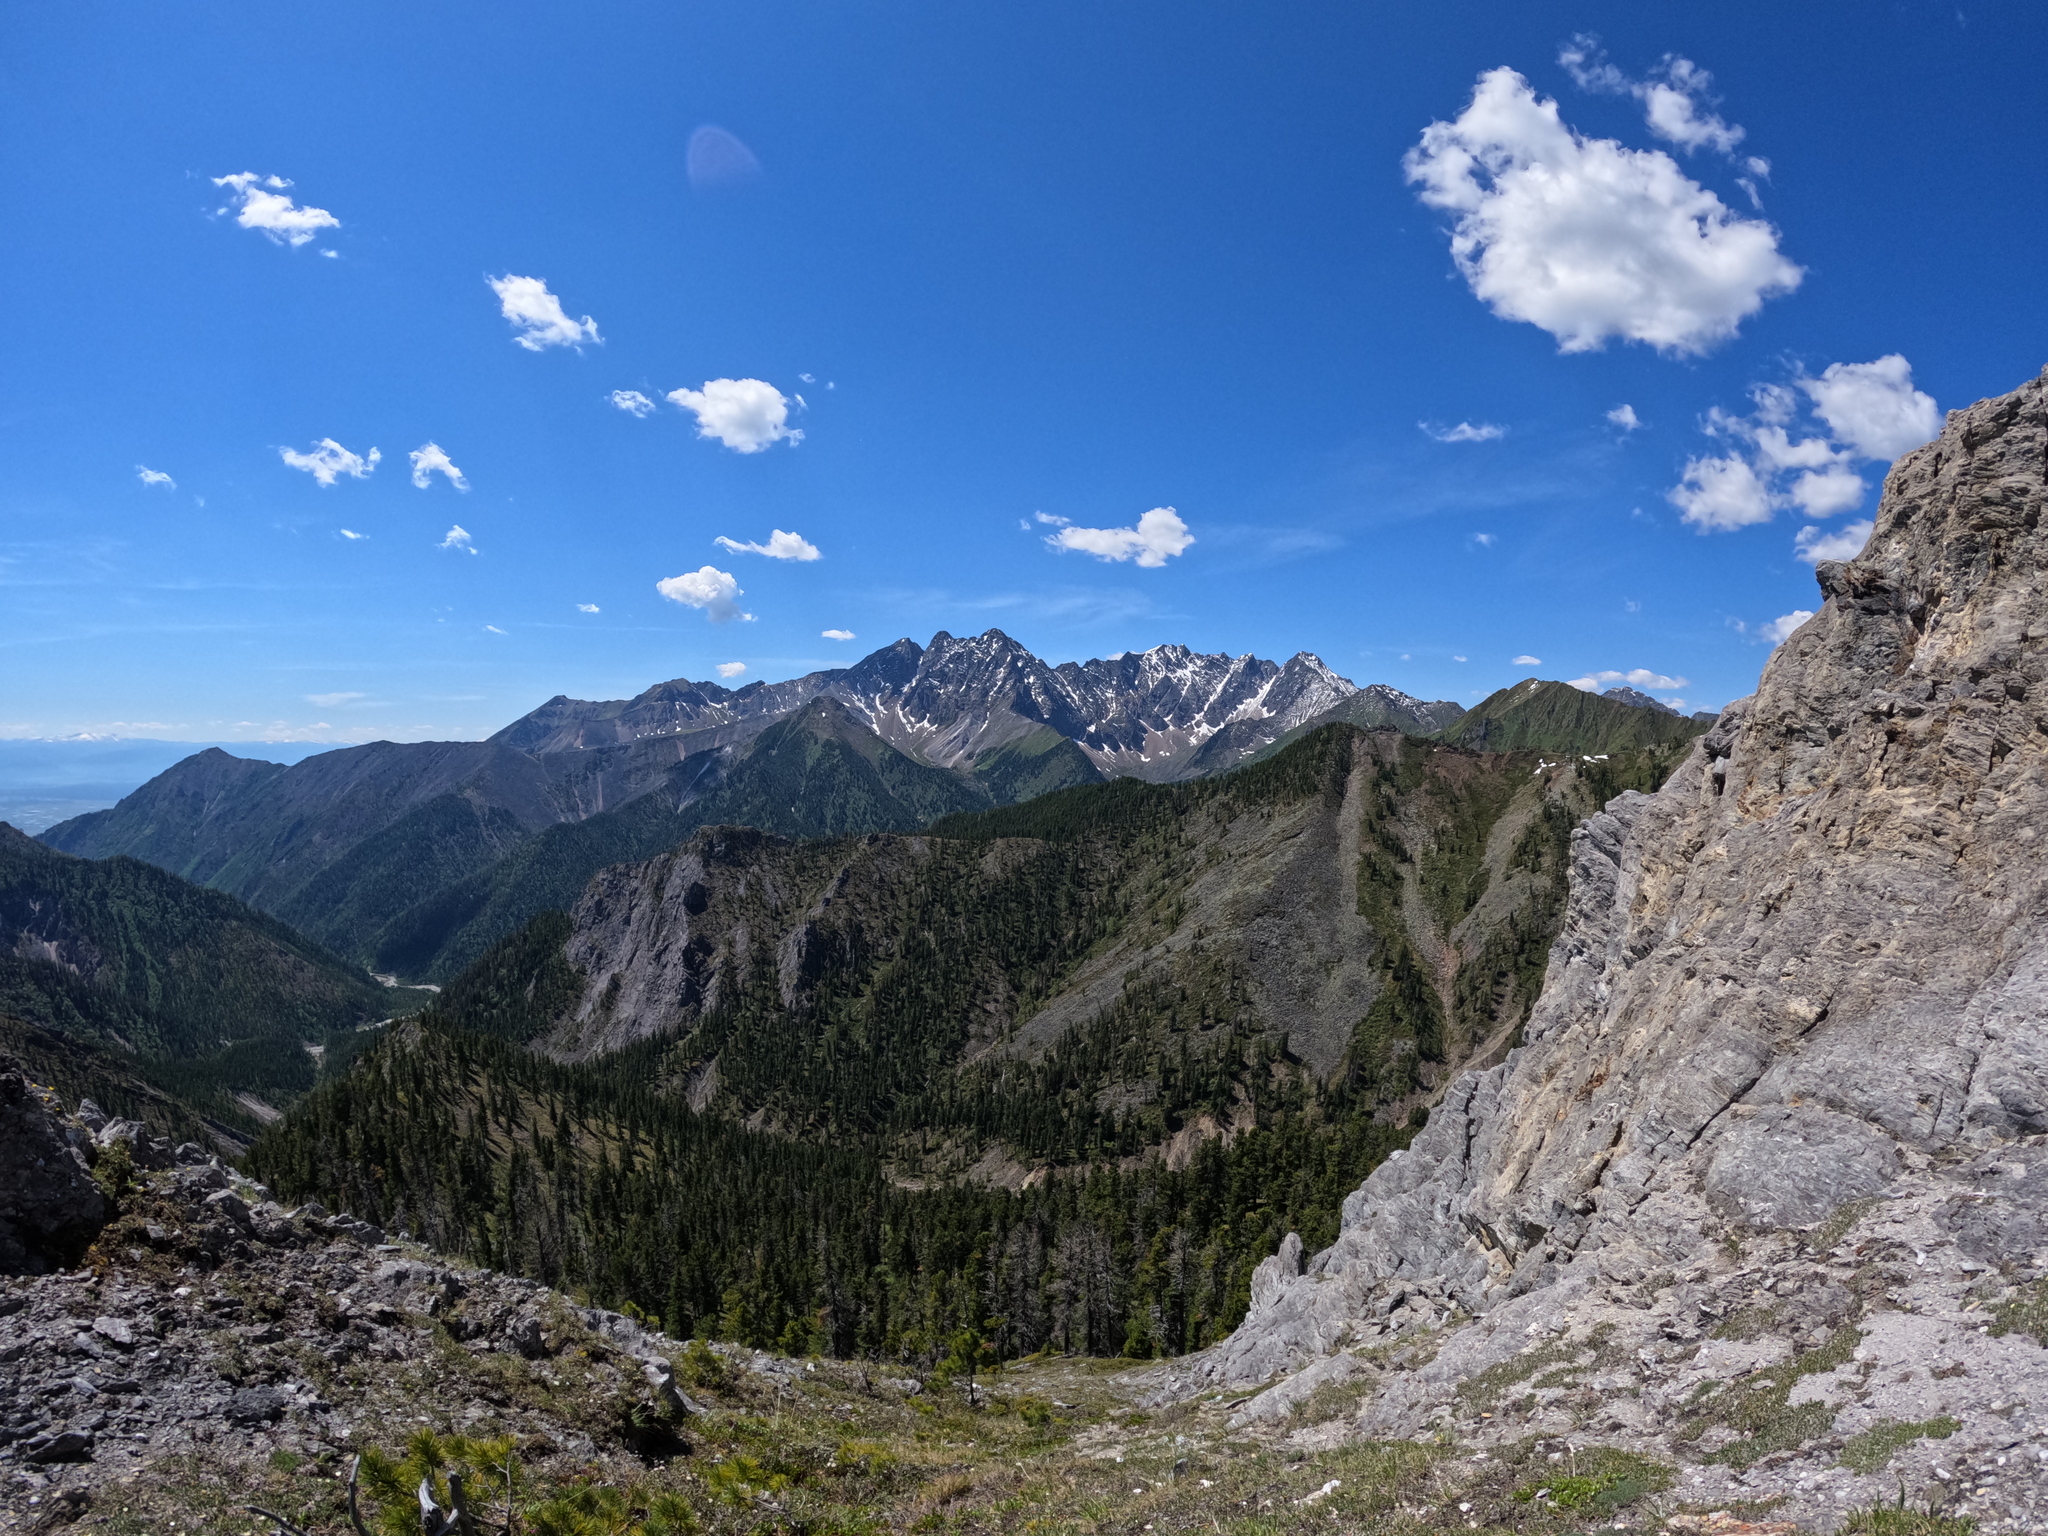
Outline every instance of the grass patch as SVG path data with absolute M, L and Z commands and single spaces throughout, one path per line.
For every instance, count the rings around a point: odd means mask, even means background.
M 1732 1313 L 1713 1330 L 1711 1337 L 1717 1339 L 1731 1339 L 1743 1342 L 1752 1342 L 1759 1338 L 1777 1331 L 1782 1308 L 1776 1305 L 1741 1308 Z
M 1791 1449 L 1828 1431 L 1837 1410 L 1819 1401 L 1790 1405 L 1789 1396 L 1801 1377 L 1829 1372 L 1850 1361 L 1862 1334 L 1853 1325 L 1838 1327 L 1825 1343 L 1704 1400 L 1700 1416 L 1686 1427 L 1685 1437 L 1695 1439 L 1715 1422 L 1740 1432 L 1740 1437 L 1704 1458 L 1710 1462 L 1746 1468 L 1768 1454 Z
M 1833 1248 L 1870 1212 L 1885 1203 L 1882 1197 L 1871 1197 L 1848 1202 L 1833 1212 L 1816 1231 L 1812 1241 L 1815 1248 L 1825 1250 Z
M 1838 1530 L 1841 1536 L 1973 1536 L 1977 1521 L 1968 1517 L 1942 1515 L 1930 1509 L 1916 1509 L 1902 1505 L 1894 1506 L 1879 1505 L 1850 1512 Z
M 1536 1505 L 1557 1514 L 1576 1515 L 1613 1511 L 1646 1496 L 1669 1489 L 1675 1480 L 1674 1470 L 1643 1456 L 1607 1448 L 1595 1448 L 1574 1456 L 1570 1470 L 1517 1488 L 1513 1496 L 1518 1502 Z
M 2021 1289 L 2015 1296 L 1992 1309 L 1991 1335 L 1996 1336 L 2018 1333 L 2034 1338 L 2036 1342 L 2048 1347 L 2048 1281 L 2039 1281 Z
M 1457 1390 L 1459 1396 L 1475 1407 L 1491 1407 L 1507 1391 L 1543 1371 L 1556 1366 L 1546 1378 L 1546 1383 L 1554 1384 L 1570 1374 L 1571 1362 L 1589 1350 L 1597 1355 L 1612 1332 L 1612 1325 L 1602 1324 L 1584 1341 L 1574 1342 L 1567 1338 L 1561 1338 L 1501 1362 L 1461 1383 Z
M 1959 1420 L 1946 1414 L 1924 1421 L 1914 1422 L 1884 1419 L 1868 1430 L 1851 1438 L 1845 1445 L 1840 1460 L 1841 1465 L 1859 1473 L 1868 1474 L 1881 1471 L 1894 1453 L 1913 1441 L 1922 1438 L 1946 1439 L 1962 1427 Z

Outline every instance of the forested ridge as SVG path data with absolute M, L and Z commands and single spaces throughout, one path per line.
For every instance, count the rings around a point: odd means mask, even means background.
M 677 1332 L 917 1362 L 967 1328 L 1007 1355 L 1047 1348 L 1144 1355 L 1200 1348 L 1242 1318 L 1252 1269 L 1292 1229 L 1313 1246 L 1333 1239 L 1342 1197 L 1419 1126 L 1436 1085 L 1480 1050 L 1503 1048 L 1527 1011 L 1562 910 L 1570 827 L 1606 797 L 1659 782 L 1683 747 L 1655 748 L 1562 769 L 1334 726 L 1224 779 L 1159 786 L 1119 780 L 935 824 L 929 836 L 801 843 L 719 828 L 567 912 L 545 912 L 474 965 L 440 1000 L 266 1133 L 250 1155 L 262 1177 L 490 1264 L 646 1311 Z M 1333 827 L 1356 833 L 1344 889 L 1370 928 L 1368 975 L 1342 1039 L 1309 1060 L 1237 935 L 1208 925 L 1247 902 L 1273 904 L 1297 866 L 1259 864 L 1260 880 L 1216 891 L 1219 876 Z M 568 1021 L 634 1007 L 620 971 L 600 980 L 594 911 L 633 898 L 700 921 L 693 1010 L 578 1062 L 547 1059 Z
M 414 993 L 393 993 L 270 915 L 133 858 L 82 859 L 54 851 L 0 826 L 0 1013 L 69 1043 L 38 1055 L 73 1099 L 95 1082 L 123 1102 L 149 1106 L 153 1121 L 189 1132 L 202 1115 L 236 1131 L 253 1132 L 258 1123 L 237 1092 L 282 1105 L 315 1085 L 324 1053 L 352 1051 L 358 1027 L 413 1005 Z M 154 1097 L 118 1085 L 148 1084 Z

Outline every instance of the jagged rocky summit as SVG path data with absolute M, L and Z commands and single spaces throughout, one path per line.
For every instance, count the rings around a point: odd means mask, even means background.
M 1862 557 L 1818 567 L 1824 604 L 1768 663 L 1755 696 L 1730 706 L 1659 793 L 1623 795 L 1574 834 L 1570 908 L 1522 1045 L 1500 1065 L 1457 1081 L 1408 1152 L 1382 1166 L 1346 1201 L 1339 1240 L 1305 1262 L 1296 1238 L 1258 1270 L 1252 1312 L 1231 1339 L 1159 1377 L 1160 1399 L 1273 1383 L 1240 1410 L 1242 1420 L 1302 1424 L 1319 1387 L 1340 1382 L 1346 1411 L 1298 1434 L 1311 1439 L 1449 1430 L 1479 1442 L 1538 1434 L 1640 1450 L 1679 1468 L 1678 1495 L 1695 1502 L 1781 1498 L 1773 1516 L 1830 1527 L 1848 1508 L 1905 1493 L 1977 1517 L 1980 1531 L 2038 1529 L 2048 1510 L 2048 701 L 2048 372 L 2011 395 L 1952 413 L 1939 440 L 1898 461 Z
M 630 700 L 595 702 L 556 697 L 491 739 L 525 752 L 546 754 L 745 728 L 747 722 L 777 718 L 821 696 L 836 699 L 892 746 L 936 766 L 962 768 L 1047 730 L 1072 741 L 1102 773 L 1166 780 L 1227 765 L 1360 693 L 1369 691 L 1395 728 L 1432 731 L 1458 717 L 1457 705 L 1425 703 L 1380 684 L 1363 691 L 1305 651 L 1280 664 L 1252 656 L 1205 655 L 1174 644 L 1082 663 L 1047 664 L 998 629 L 974 637 L 936 633 L 928 647 L 902 639 L 848 668 L 817 672 L 781 684 L 755 683 L 736 690 L 686 680 L 661 684 Z M 1227 747 L 1196 758 L 1219 733 Z

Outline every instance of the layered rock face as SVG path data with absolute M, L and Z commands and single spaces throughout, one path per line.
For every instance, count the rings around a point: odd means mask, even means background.
M 1952 414 L 1940 439 L 1895 465 L 1865 554 L 1818 570 L 1826 602 L 1768 663 L 1755 697 L 1730 707 L 1659 794 L 1622 796 L 1575 834 L 1571 908 L 1522 1045 L 1500 1066 L 1458 1081 L 1407 1155 L 1380 1168 L 1347 1200 L 1340 1240 L 1302 1266 L 1297 1243 L 1261 1267 L 1253 1312 L 1235 1336 L 1161 1382 L 1163 1397 L 1292 1374 L 1244 1410 L 1251 1419 L 1288 1413 L 1320 1382 L 1352 1378 L 1361 1409 L 1319 1433 L 1412 1433 L 1435 1422 L 1485 1436 L 1548 1433 L 1610 1438 L 1685 1464 L 1686 1497 L 1786 1495 L 1794 1515 L 1827 1524 L 1854 1498 L 1906 1485 L 1963 1493 L 1985 1529 L 2015 1528 L 2048 1504 L 2036 1437 L 2048 1432 L 2042 1276 L 2048 1273 L 2048 563 L 2048 374 L 2008 396 Z

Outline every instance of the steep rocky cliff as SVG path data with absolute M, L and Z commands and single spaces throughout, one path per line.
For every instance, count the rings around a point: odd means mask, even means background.
M 1459 1080 L 1409 1152 L 1379 1169 L 1347 1200 L 1341 1237 L 1305 1265 L 1294 1242 L 1260 1269 L 1253 1312 L 1233 1338 L 1161 1379 L 1161 1397 L 1285 1378 L 1245 1405 L 1245 1419 L 1322 1423 L 1308 1437 L 1453 1429 L 1483 1444 L 1535 1433 L 1607 1441 L 1679 1462 L 1687 1498 L 1784 1499 L 1781 1512 L 1825 1525 L 1880 1486 L 1962 1506 L 1989 1530 L 2031 1528 L 2048 1503 L 2048 1281 L 2048 604 L 2048 373 L 2011 395 L 1951 414 L 1941 438 L 1895 465 L 1864 556 L 1818 569 L 1825 603 L 1769 662 L 1755 697 L 1732 705 L 1658 794 L 1625 794 L 1574 834 L 1571 905 L 1523 1044 L 1501 1065 Z

